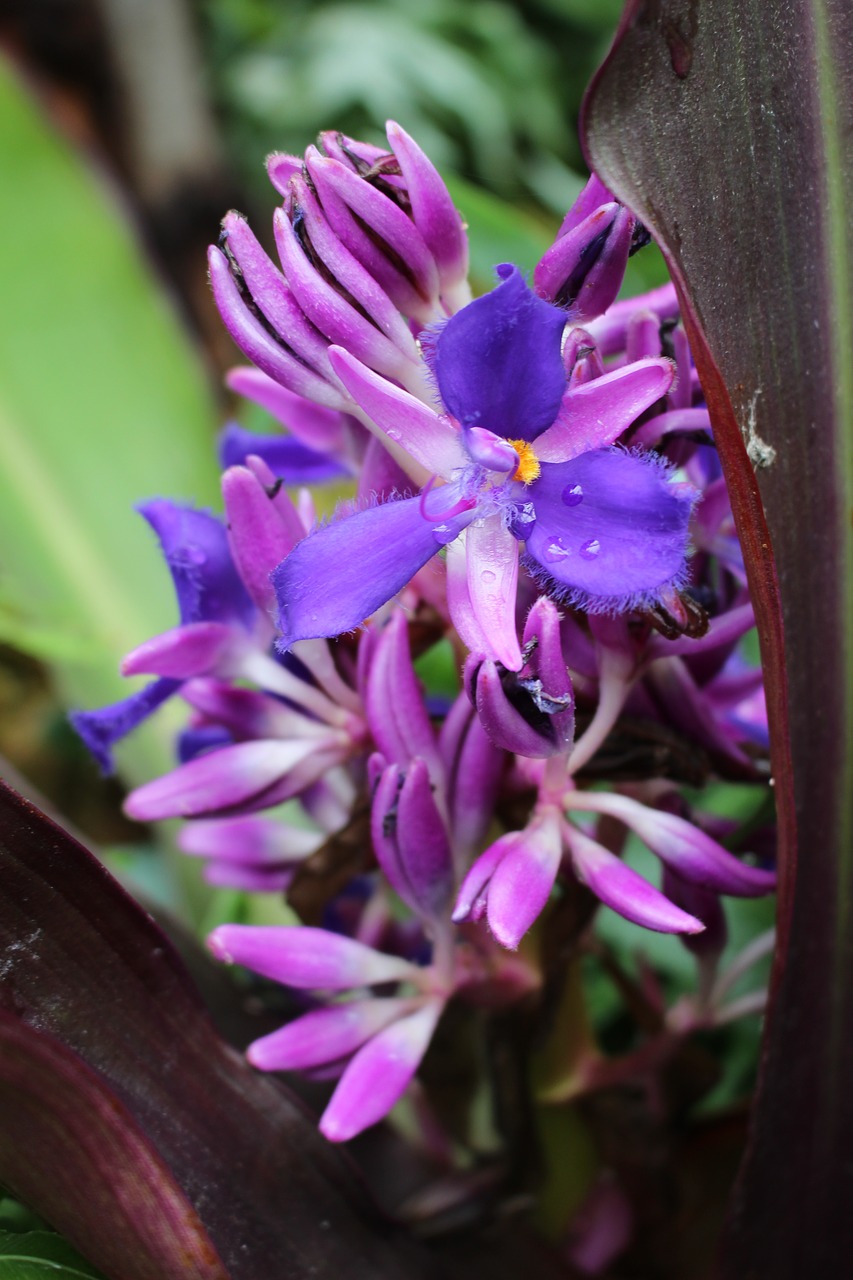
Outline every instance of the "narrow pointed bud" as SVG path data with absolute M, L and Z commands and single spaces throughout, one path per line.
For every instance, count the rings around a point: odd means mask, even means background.
M 343 454 L 347 452 L 347 436 L 357 425 L 345 414 L 314 403 L 292 393 L 257 369 L 240 365 L 229 371 L 224 380 L 229 389 L 261 406 L 295 437 L 305 445 L 321 452 Z
M 363 226 L 327 177 L 331 166 L 341 164 L 349 173 L 354 172 L 350 164 L 324 157 L 312 146 L 306 151 L 306 167 L 313 183 L 329 225 L 342 244 L 370 274 L 402 313 L 423 323 L 435 318 L 436 298 L 425 299 L 397 254 Z
M 582 322 L 603 314 L 615 299 L 621 286 L 631 246 L 634 224 L 633 216 L 617 202 L 610 202 L 598 208 L 556 241 L 541 259 L 534 272 L 534 287 L 539 296 L 569 311 L 573 319 Z
M 443 1008 L 443 1000 L 427 1001 L 419 1010 L 397 1021 L 374 1037 L 358 1052 L 347 1067 L 320 1122 L 320 1129 L 326 1138 L 335 1142 L 346 1141 L 384 1117 L 399 1099 L 410 1082 L 428 1046 Z
M 331 408 L 344 408 L 347 402 L 340 392 L 313 370 L 303 364 L 274 338 L 248 307 L 233 277 L 226 257 L 216 247 L 211 247 L 208 257 L 211 286 L 216 303 L 225 326 L 236 345 L 250 361 L 270 377 L 297 394 Z
M 402 998 L 369 998 L 350 1001 L 311 1011 L 269 1035 L 255 1041 L 248 1047 L 247 1058 L 256 1068 L 266 1071 L 288 1071 L 308 1069 L 347 1059 L 374 1036 L 412 1010 L 413 1001 Z
M 130 793 L 124 805 L 127 815 L 139 821 L 155 821 L 167 818 L 201 816 L 248 804 L 260 795 L 266 797 L 271 788 L 316 751 L 316 745 L 312 740 L 287 742 L 261 740 L 233 745 L 199 756 L 162 777 L 140 787 Z M 318 766 L 322 772 L 326 766 L 320 757 Z
M 402 264 L 424 300 L 437 299 L 439 292 L 439 279 L 435 261 L 417 227 L 403 210 L 376 187 L 339 162 L 322 157 L 317 154 L 310 161 L 309 168 L 313 178 L 319 185 L 320 197 L 327 186 L 342 200 L 355 216 L 383 242 Z
M 548 810 L 533 819 L 525 830 L 504 835 L 477 859 L 462 884 L 453 915 L 456 923 L 469 918 L 476 920 L 486 915 L 491 932 L 504 947 L 514 950 L 545 907 L 558 874 L 562 852 L 562 840 L 559 820 L 555 812 Z
M 603 846 L 576 828 L 567 824 L 566 834 L 576 875 L 603 903 L 630 921 L 657 932 L 694 934 L 702 931 L 705 927 L 702 921 L 682 910 Z
M 396 122 L 388 121 L 386 128 L 389 144 L 399 163 L 411 206 L 412 217 L 438 268 L 443 294 L 451 293 L 466 279 L 468 268 L 468 242 L 463 222 L 439 173 L 415 141 Z
M 287 194 L 291 178 L 301 173 L 303 164 L 302 158 L 288 153 L 274 152 L 267 157 L 266 164 L 268 175 L 271 183 L 282 196 Z
M 297 178 L 293 183 L 294 201 L 289 217 L 285 210 L 276 209 L 273 220 L 277 249 L 289 284 L 304 313 L 329 341 L 341 345 L 369 366 L 385 376 L 397 378 L 405 375 L 411 363 L 417 363 L 418 355 L 414 339 L 393 303 L 377 283 L 336 237 L 327 222 L 316 198 L 303 180 Z M 304 229 L 313 250 L 339 285 L 363 310 L 358 309 L 309 262 L 293 223 Z
M 317 928 L 298 926 L 258 926 L 222 925 L 209 936 L 207 945 L 217 959 L 232 964 L 238 964 L 254 972 L 297 989 L 325 989 L 336 990 L 416 979 L 420 971 L 417 967 L 400 958 L 383 954 L 353 939 Z
M 462 865 L 467 865 L 471 853 L 480 847 L 491 823 L 496 799 L 506 760 L 504 752 L 492 743 L 466 693 L 462 692 L 458 696 L 445 720 L 441 733 L 440 747 L 448 781 L 448 807 L 455 845 Z
M 222 622 L 196 622 L 174 628 L 148 640 L 125 656 L 120 669 L 124 676 L 152 674 L 180 680 L 213 673 L 227 674 L 238 666 L 246 647 L 246 635 Z
M 275 818 L 255 815 L 232 818 L 196 820 L 185 825 L 178 834 L 177 842 L 182 851 L 189 855 L 260 867 L 272 867 L 301 861 L 312 854 L 325 841 L 325 835 L 306 827 L 298 827 Z
M 464 666 L 464 681 L 487 735 L 496 746 L 527 756 L 544 758 L 566 751 L 572 744 L 574 733 L 574 701 L 571 682 L 561 649 L 558 613 L 552 603 L 543 598 L 531 611 L 524 637 L 524 664 L 519 672 L 509 671 L 500 664 L 471 655 Z
M 291 290 L 280 271 L 268 257 L 243 216 L 233 211 L 223 219 L 222 226 L 224 243 L 228 257 L 236 267 L 255 308 L 263 315 L 280 343 L 292 351 L 296 357 L 329 381 L 334 381 L 328 361 L 326 341 L 313 325 L 308 322 Z
M 425 761 L 416 758 L 404 772 L 395 764 L 385 769 L 375 791 L 371 816 L 371 830 L 374 849 L 381 867 L 394 889 L 417 914 L 428 919 L 437 919 L 446 907 L 452 887 L 453 870 L 451 850 L 446 827 L 435 800 Z
M 375 645 L 366 686 L 365 702 L 368 721 L 377 746 L 388 761 L 405 766 L 416 756 L 426 762 L 432 781 L 438 783 L 443 780 L 443 771 L 435 737 L 424 700 L 423 692 L 413 667 L 405 615 L 398 609 L 380 633 Z

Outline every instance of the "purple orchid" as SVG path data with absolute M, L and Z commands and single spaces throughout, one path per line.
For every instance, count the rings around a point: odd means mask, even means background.
M 672 365 L 662 358 L 643 360 L 585 382 L 566 372 L 562 347 L 566 318 L 560 309 L 534 296 L 515 267 L 499 267 L 500 286 L 453 316 L 425 346 L 445 414 L 438 412 L 375 373 L 340 347 L 330 349 L 331 364 L 354 400 L 387 437 L 443 484 L 418 496 L 378 505 L 321 528 L 299 544 L 274 574 L 284 647 L 306 637 L 330 636 L 353 629 L 401 589 L 441 547 L 447 547 L 448 601 L 452 619 L 466 645 L 516 671 L 522 665 L 514 618 L 520 541 L 525 543 L 525 564 L 550 595 L 595 612 L 618 612 L 654 602 L 684 581 L 688 524 L 696 494 L 691 485 L 673 482 L 671 471 L 656 456 L 636 454 L 612 447 L 635 418 L 667 393 L 673 379 Z M 360 567 L 355 581 L 348 567 L 354 560 Z

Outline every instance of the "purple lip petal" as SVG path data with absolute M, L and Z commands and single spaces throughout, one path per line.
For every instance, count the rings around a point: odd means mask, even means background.
M 515 621 L 518 569 L 518 541 L 497 516 L 473 522 L 468 529 L 466 543 L 468 597 L 480 628 L 489 641 L 486 651 L 510 670 L 519 670 L 522 662 Z
M 666 394 L 673 382 L 674 368 L 668 360 L 659 358 L 639 361 L 610 372 L 591 381 L 571 386 L 564 395 L 556 421 L 536 442 L 536 454 L 540 461 L 553 463 L 567 461 L 585 453 L 613 444 L 641 414 Z
M 326 1138 L 334 1142 L 346 1141 L 384 1117 L 399 1099 L 410 1082 L 426 1050 L 443 1007 L 443 1000 L 431 1000 L 416 1012 L 400 1019 L 371 1039 L 355 1056 L 344 1072 L 332 1098 L 323 1115 L 319 1128 Z
M 300 861 L 315 852 L 325 840 L 323 833 L 285 823 L 279 820 L 260 816 L 244 816 L 235 818 L 204 820 L 195 820 L 184 825 L 177 836 L 177 843 L 183 852 L 189 855 L 255 866 L 259 868 Z
M 222 476 L 222 490 L 233 559 L 248 592 L 262 614 L 271 615 L 275 607 L 275 594 L 269 575 L 305 535 L 298 513 L 282 488 L 275 495 L 275 502 L 254 473 L 244 467 L 231 467 Z
M 247 641 L 243 634 L 221 622 L 196 622 L 174 628 L 143 643 L 125 657 L 120 667 L 123 675 L 153 674 L 183 680 L 217 671 L 226 674 L 239 659 Z
M 226 328 L 237 346 L 249 360 L 266 374 L 301 397 L 308 398 L 333 409 L 346 408 L 346 402 L 340 391 L 313 369 L 304 364 L 273 338 L 250 310 L 233 278 L 228 260 L 218 248 L 211 247 L 208 253 L 210 280 L 216 304 Z
M 309 447 L 297 439 L 279 435 L 269 436 L 242 429 L 232 422 L 224 428 L 219 437 L 219 459 L 223 469 L 243 465 L 249 455 L 260 456 L 265 461 L 273 474 L 289 484 L 317 484 L 346 477 L 350 470 L 330 454 Z
M 140 504 L 136 508 L 155 532 L 172 576 L 179 606 L 181 622 L 185 624 L 205 621 L 229 623 L 237 622 L 247 627 L 251 626 L 255 611 L 232 562 L 224 523 L 209 513 L 163 499 L 155 498 Z
M 690 486 L 669 484 L 667 471 L 654 460 L 614 450 L 595 450 L 563 464 L 543 464 L 540 478 L 527 490 L 534 501 L 537 521 L 527 536 L 526 550 L 534 572 L 546 575 L 571 601 L 583 601 L 589 610 L 618 612 L 655 598 L 656 591 L 680 580 L 684 572 L 689 520 L 696 494 Z
M 400 998 L 369 998 L 350 1001 L 311 1011 L 269 1035 L 255 1041 L 247 1050 L 247 1058 L 258 1069 L 268 1071 L 292 1071 L 335 1062 L 349 1057 L 368 1040 L 411 1010 L 411 1000 Z
M 501 284 L 451 317 L 436 336 L 430 357 L 443 405 L 465 427 L 482 426 L 508 439 L 533 440 L 555 421 L 566 385 L 560 350 L 566 314 L 534 295 L 515 266 L 505 265 L 498 268 Z
M 115 767 L 111 749 L 117 742 L 130 733 L 180 688 L 181 680 L 163 678 L 156 680 L 123 700 L 97 710 L 73 711 L 69 717 L 71 723 L 97 762 L 104 775 L 111 775 Z
M 650 808 L 626 797 L 613 795 L 603 797 L 605 807 L 600 811 L 610 813 L 625 823 L 664 862 L 685 880 L 720 893 L 749 897 L 763 895 L 775 889 L 776 874 L 744 863 L 691 823 L 674 814 Z
M 420 973 L 417 967 L 402 959 L 381 953 L 353 939 L 317 928 L 297 926 L 259 926 L 221 925 L 208 937 L 208 946 L 217 959 L 243 966 L 261 975 L 298 989 L 343 989 L 409 980 Z
M 436 474 L 446 479 L 467 460 L 459 432 L 446 417 L 442 417 L 427 405 L 372 371 L 342 347 L 330 347 L 330 359 L 333 369 L 352 398 L 391 441 L 397 444 L 431 474 Z
M 578 878 L 606 905 L 630 921 L 657 932 L 694 934 L 702 931 L 705 926 L 701 921 L 683 911 L 609 851 L 574 827 L 567 826 L 567 838 L 570 843 L 572 862 Z
M 461 218 L 440 175 L 422 150 L 398 124 L 388 120 L 386 129 L 389 144 L 399 162 L 411 204 L 412 217 L 438 267 L 442 290 L 451 288 L 466 279 L 468 267 L 468 241 Z
M 312 741 L 287 742 L 262 740 L 238 744 L 198 757 L 167 774 L 132 791 L 125 802 L 126 814 L 140 821 L 153 821 L 170 817 L 189 817 L 211 813 L 241 804 L 269 787 L 317 749 Z
M 379 237 L 405 265 L 424 300 L 437 298 L 439 291 L 439 279 L 435 262 L 417 227 L 402 209 L 375 187 L 338 161 L 323 158 L 318 155 L 311 166 L 312 177 L 321 173 L 329 185 L 363 223 Z
M 420 514 L 420 497 L 381 504 L 335 521 L 306 537 L 273 573 L 272 578 L 278 600 L 283 647 L 288 648 L 299 640 L 336 636 L 356 629 L 377 609 L 395 596 L 439 549 L 434 533 L 435 526 Z

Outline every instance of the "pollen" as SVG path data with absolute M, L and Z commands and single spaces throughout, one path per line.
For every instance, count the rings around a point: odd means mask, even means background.
M 527 485 L 538 479 L 541 471 L 540 463 L 530 443 L 522 440 L 510 440 L 509 443 L 518 455 L 518 466 L 512 477 L 513 481 L 519 481 Z

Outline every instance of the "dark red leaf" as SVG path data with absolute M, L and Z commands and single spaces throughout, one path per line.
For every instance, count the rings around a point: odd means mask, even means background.
M 727 1252 L 728 1275 L 783 1278 L 844 1273 L 853 1244 L 853 916 L 853 433 L 853 152 L 853 6 L 835 0 L 630 0 L 613 49 L 591 88 L 585 108 L 586 147 L 594 169 L 649 227 L 664 249 L 682 298 L 748 563 L 765 660 L 781 838 L 780 944 L 750 1154 L 741 1177 Z

